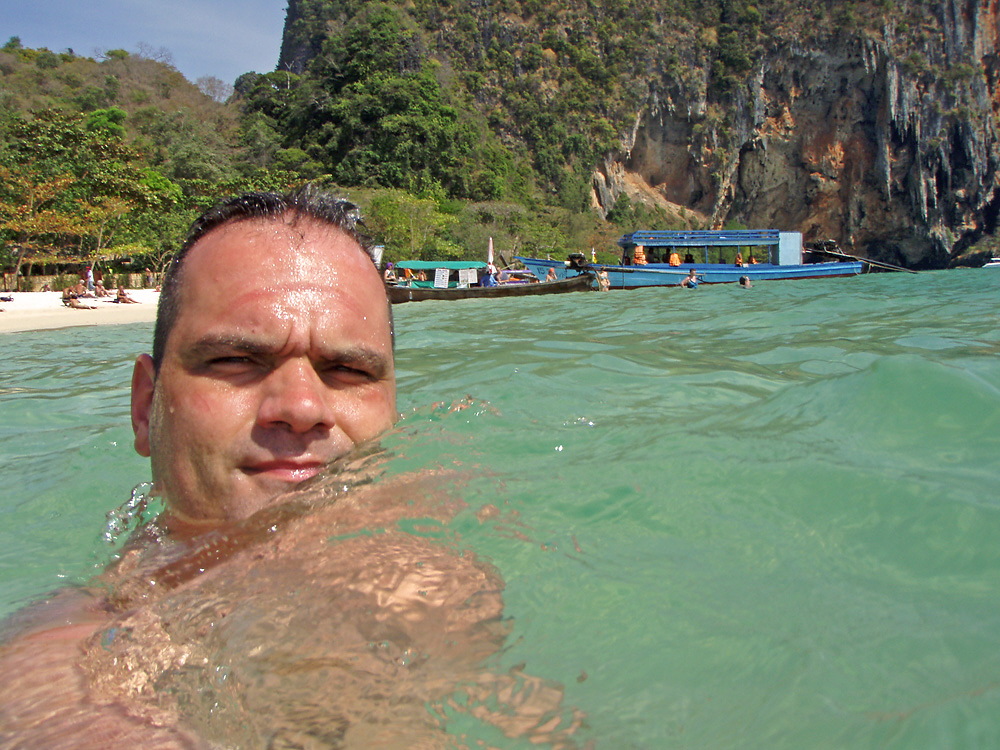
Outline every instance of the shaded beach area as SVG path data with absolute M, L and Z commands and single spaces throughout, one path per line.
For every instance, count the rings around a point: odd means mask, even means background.
M 88 325 L 154 322 L 159 292 L 152 289 L 128 289 L 126 293 L 139 304 L 123 304 L 114 302 L 112 298 L 85 298 L 80 300 L 94 309 L 75 309 L 64 306 L 60 292 L 3 292 L 0 297 L 13 299 L 0 302 L 0 333 L 53 329 Z

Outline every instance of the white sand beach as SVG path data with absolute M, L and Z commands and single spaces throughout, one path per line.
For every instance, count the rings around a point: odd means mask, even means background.
M 110 298 L 87 298 L 80 301 L 97 309 L 73 309 L 62 304 L 61 292 L 0 292 L 0 297 L 13 297 L 13 302 L 0 301 L 0 333 L 50 329 L 79 326 L 144 322 L 154 322 L 159 292 L 151 289 L 128 289 L 128 294 L 140 304 L 121 304 L 112 302 Z

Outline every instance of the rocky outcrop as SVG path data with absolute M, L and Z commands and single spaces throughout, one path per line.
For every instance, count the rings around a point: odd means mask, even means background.
M 556 9 L 544 2 L 499 12 L 489 4 L 405 4 L 406 11 L 423 30 L 427 55 L 436 59 L 439 80 L 450 86 L 470 85 L 460 96 L 488 122 L 503 142 L 540 163 L 539 141 L 549 163 L 567 155 L 537 133 L 552 124 L 535 114 L 537 101 L 549 96 L 570 99 L 593 111 L 563 113 L 563 130 L 601 118 L 621 134 L 621 147 L 593 166 L 591 205 L 605 217 L 622 195 L 659 206 L 686 225 L 767 227 L 801 231 L 807 241 L 834 241 L 847 252 L 908 267 L 947 267 L 983 235 L 993 233 L 1000 209 L 1000 149 L 995 119 L 1000 102 L 1000 0 L 910 0 L 819 4 L 708 2 L 685 16 L 675 3 L 635 1 L 633 11 L 645 14 L 627 65 L 618 63 L 615 82 L 601 77 L 601 66 L 615 55 L 614 40 L 630 27 L 616 15 L 623 2 L 563 0 Z M 299 72 L 320 52 L 329 33 L 344 26 L 365 0 L 289 0 L 279 68 Z M 588 101 L 573 89 L 572 81 L 595 80 L 606 88 Z M 555 169 L 549 169 L 543 189 L 556 193 Z M 532 84 L 518 88 L 517 79 L 530 73 Z
M 620 153 L 611 156 L 595 171 L 595 203 L 607 209 L 621 193 L 667 200 L 704 213 L 716 227 L 727 222 L 802 231 L 806 240 L 834 240 L 848 252 L 912 267 L 944 267 L 995 223 L 998 205 L 998 139 L 994 118 L 998 102 L 997 2 L 946 1 L 918 48 L 887 25 L 880 37 L 841 35 L 815 47 L 778 39 L 770 43 L 750 80 L 726 102 L 711 99 L 707 75 L 689 75 L 682 86 L 676 76 L 656 83 Z M 626 172 L 641 176 L 644 190 L 624 178 Z

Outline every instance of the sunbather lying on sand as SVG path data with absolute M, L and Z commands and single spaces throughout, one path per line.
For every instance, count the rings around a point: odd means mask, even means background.
M 80 301 L 76 292 L 71 288 L 67 288 L 63 290 L 62 297 L 63 304 L 69 307 L 77 309 L 96 309 L 96 306 L 88 305 Z

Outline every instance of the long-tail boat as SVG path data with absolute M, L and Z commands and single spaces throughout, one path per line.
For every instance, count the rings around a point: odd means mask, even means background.
M 743 276 L 752 281 L 778 279 L 800 279 L 859 275 L 865 267 L 860 260 L 846 260 L 838 262 L 806 262 L 806 256 L 812 254 L 803 250 L 801 233 L 768 229 L 764 230 L 694 231 L 635 231 L 617 240 L 623 251 L 620 264 L 587 263 L 584 255 L 574 254 L 568 261 L 522 257 L 515 257 L 538 277 L 545 277 L 551 267 L 560 279 L 574 276 L 582 271 L 604 272 L 610 289 L 632 289 L 653 286 L 678 286 L 693 270 L 699 283 L 737 283 Z
M 393 268 L 396 278 L 386 283 L 389 300 L 394 304 L 413 301 L 518 297 L 592 290 L 594 286 L 594 274 L 586 271 L 568 276 L 555 281 L 540 281 L 532 272 L 520 271 L 500 271 L 492 286 L 481 283 L 486 279 L 488 268 L 486 263 L 474 261 L 403 261 Z

